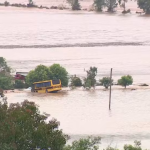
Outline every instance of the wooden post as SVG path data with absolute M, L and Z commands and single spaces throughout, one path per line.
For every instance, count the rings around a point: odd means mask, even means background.
M 111 67 L 110 76 L 110 87 L 109 100 L 109 110 L 111 110 L 111 88 L 112 82 L 111 84 L 112 76 L 112 69 Z

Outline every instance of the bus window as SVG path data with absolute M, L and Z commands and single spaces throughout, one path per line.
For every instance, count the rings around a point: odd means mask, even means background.
M 51 86 L 51 82 L 44 82 L 43 85 L 45 87 L 50 87 Z
M 44 85 L 41 83 L 37 83 L 36 86 L 38 88 L 40 88 Z
M 60 83 L 59 79 L 55 79 L 57 80 L 52 80 L 53 85 L 60 84 Z

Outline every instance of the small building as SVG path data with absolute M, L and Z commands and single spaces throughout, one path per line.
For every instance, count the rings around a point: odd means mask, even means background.
M 28 72 L 16 72 L 15 79 L 16 80 L 25 80 L 26 75 L 27 77 Z

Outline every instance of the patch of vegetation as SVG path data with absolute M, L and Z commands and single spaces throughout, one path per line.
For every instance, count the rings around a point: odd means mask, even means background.
M 150 14 L 150 0 L 137 0 L 138 7 L 143 10 L 146 14 Z
M 126 76 L 122 76 L 121 79 L 118 80 L 118 85 L 121 85 L 125 87 L 126 89 L 126 86 L 131 85 L 132 85 L 133 81 L 133 80 L 132 76 L 128 75 Z
M 81 6 L 80 5 L 79 0 L 67 0 L 67 1 L 71 6 L 72 10 L 81 10 Z
M 74 87 L 78 87 L 82 86 L 82 80 L 78 77 L 75 75 L 70 78 L 71 79 L 71 83 L 70 86 Z
M 62 84 L 62 86 L 68 86 L 68 73 L 65 68 L 61 66 L 58 64 L 53 64 L 53 65 L 49 67 L 42 65 L 37 66 L 34 70 L 30 71 L 28 75 L 26 77 L 26 82 L 29 87 L 30 85 L 31 87 L 32 83 L 40 81 L 50 80 L 55 79 L 60 79 Z
M 14 88 L 17 89 L 21 89 L 26 88 L 26 86 L 24 82 L 25 81 L 19 80 L 15 80 Z
M 90 67 L 90 68 L 87 72 L 86 70 L 87 74 L 87 76 L 88 77 L 84 78 L 84 82 L 83 87 L 87 89 L 90 89 L 91 87 L 95 88 L 96 82 L 97 68 L 95 67 Z
M 49 116 L 48 114 L 40 114 L 40 112 L 37 105 L 33 102 L 30 102 L 26 100 L 20 104 L 19 103 L 15 103 L 8 106 L 7 102 L 6 101 L 0 102 L 0 149 L 5 150 L 29 150 L 37 148 L 48 150 L 49 147 L 53 150 L 63 150 L 64 145 L 66 144 L 66 140 L 68 139 L 68 136 L 63 133 L 62 130 L 58 130 L 59 124 L 59 122 L 55 119 L 50 119 L 47 123 L 46 119 L 47 120 Z
M 110 82 L 110 77 L 103 77 L 103 78 L 99 80 L 101 85 L 103 85 L 107 90 L 110 85 L 111 84 L 112 86 L 113 82 L 113 78 Z

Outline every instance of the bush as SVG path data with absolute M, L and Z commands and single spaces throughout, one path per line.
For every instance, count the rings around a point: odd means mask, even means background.
M 132 76 L 128 75 L 126 76 L 122 76 L 121 79 L 118 80 L 118 84 L 124 86 L 126 89 L 126 86 L 131 85 L 133 83 L 133 79 Z
M 96 11 L 102 11 L 105 6 L 105 0 L 94 0 L 94 4 Z
M 107 7 L 107 11 L 110 12 L 114 12 L 114 9 L 117 7 L 118 3 L 117 5 L 117 0 L 105 0 L 105 7 Z
M 53 78 L 52 73 L 49 68 L 43 65 L 40 65 L 36 67 L 35 70 L 30 71 L 26 77 L 25 81 L 26 79 L 26 84 L 29 86 L 33 85 L 32 84 L 32 83 L 40 81 L 51 80 Z
M 48 150 L 49 146 L 52 150 L 62 150 L 68 138 L 68 136 L 63 133 L 62 130 L 58 130 L 59 124 L 59 122 L 55 119 L 51 119 L 51 120 L 47 122 L 46 120 L 47 120 L 49 115 L 45 114 L 40 114 L 39 110 L 37 106 L 34 102 L 30 102 L 26 100 L 20 104 L 18 103 L 12 104 L 8 106 L 7 102 L 0 102 L 0 143 L 1 149 L 6 150 L 31 150 L 37 148 Z
M 143 10 L 146 14 L 150 14 L 150 0 L 137 0 L 137 3 L 140 9 L 144 9 Z
M 71 6 L 73 11 L 74 10 L 81 10 L 81 7 L 78 0 L 67 0 L 67 1 Z
M 13 88 L 12 78 L 10 77 L 4 76 L 0 76 L 0 88 L 4 90 L 9 90 Z
M 110 81 L 110 77 L 104 77 L 100 80 L 99 80 L 102 85 L 103 85 L 107 90 L 110 85 L 111 84 L 113 84 L 113 80 Z
M 79 141 L 75 141 L 71 144 L 73 145 L 69 145 L 64 148 L 64 150 L 98 150 L 99 148 L 98 144 L 100 144 L 101 138 L 99 137 L 94 137 L 96 138 L 88 137 L 90 138 L 83 139 L 77 140 Z
M 7 64 L 6 59 L 2 57 L 0 57 L 0 75 L 4 75 L 8 76 L 9 75 L 10 76 L 11 69 Z
M 14 88 L 18 89 L 22 89 L 26 87 L 24 82 L 21 80 L 15 80 Z
M 124 145 L 124 150 L 142 150 L 141 146 L 141 142 L 139 141 L 134 141 L 134 146 L 130 145 L 126 145 L 128 144 Z
M 87 72 L 87 76 L 84 80 L 84 82 L 83 87 L 87 89 L 90 89 L 91 87 L 95 88 L 96 82 L 97 68 L 95 67 L 89 67 L 91 68 L 87 71 L 85 72 Z
M 71 86 L 73 86 L 77 87 L 82 86 L 82 82 L 80 78 L 75 75 L 76 76 L 72 76 L 71 79 Z
M 9 6 L 9 2 L 5 1 L 4 4 L 5 6 Z

